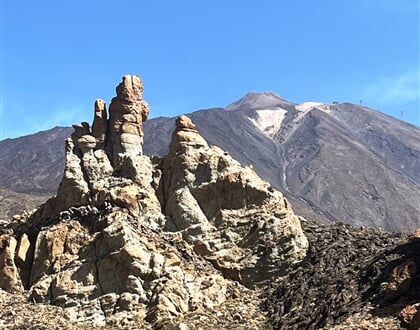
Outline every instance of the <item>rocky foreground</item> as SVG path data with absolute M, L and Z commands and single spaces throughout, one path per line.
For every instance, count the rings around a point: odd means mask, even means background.
M 420 301 L 419 288 L 420 252 L 418 239 L 407 235 L 378 233 L 367 229 L 358 230 L 342 225 L 327 227 L 307 221 L 300 221 L 283 195 L 257 176 L 252 168 L 243 166 L 220 148 L 208 145 L 189 118 L 182 116 L 177 119 L 167 155 L 162 158 L 143 156 L 143 124 L 150 110 L 142 97 L 143 84 L 138 76 L 125 76 L 116 89 L 117 94 L 108 110 L 104 101 L 96 100 L 93 124 L 74 125 L 74 134 L 66 141 L 66 168 L 57 194 L 31 214 L 16 218 L 0 227 L 0 328 L 68 328 L 72 327 L 142 329 L 289 329 L 345 327 L 359 329 L 362 321 L 365 328 L 399 328 L 401 323 L 397 318 L 402 308 L 409 306 L 402 315 L 403 325 L 415 328 L 420 315 L 415 304 Z
M 264 301 L 264 307 L 268 312 L 270 323 L 277 329 L 318 329 L 322 328 L 345 329 L 398 329 L 410 323 L 413 329 L 420 327 L 420 314 L 415 310 L 420 308 L 420 304 L 411 308 L 413 315 L 416 314 L 417 321 L 408 322 L 407 309 L 397 318 L 405 306 L 420 303 L 420 238 L 412 235 L 397 233 L 382 233 L 366 228 L 357 229 L 341 223 L 329 226 L 308 222 L 303 222 L 304 231 L 310 242 L 306 258 L 290 273 L 269 286 L 265 291 L 268 298 Z M 401 323 L 402 318 L 406 321 Z

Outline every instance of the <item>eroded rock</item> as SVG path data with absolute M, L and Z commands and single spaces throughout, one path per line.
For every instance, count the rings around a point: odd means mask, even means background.
M 117 88 L 117 95 L 110 104 L 108 117 L 105 101 L 95 101 L 93 126 L 86 123 L 74 126 L 74 133 L 66 142 L 66 167 L 57 194 L 27 218 L 21 218 L 0 232 L 0 287 L 10 291 L 29 290 L 31 301 L 54 304 L 67 310 L 71 321 L 84 320 L 94 326 L 103 326 L 117 315 L 142 315 L 142 320 L 153 324 L 182 317 L 190 313 L 208 313 L 217 309 L 234 296 L 239 297 L 238 283 L 251 287 L 274 279 L 304 257 L 308 244 L 297 218 L 281 193 L 259 178 L 251 168 L 242 166 L 220 148 L 208 145 L 189 118 L 181 115 L 177 120 L 168 156 L 160 159 L 142 156 L 143 124 L 149 113 L 148 104 L 142 98 L 143 84 L 138 76 L 125 76 Z
M 141 79 L 137 76 L 130 76 L 128 75 L 123 77 L 123 81 L 116 88 L 117 95 L 111 102 L 109 110 L 109 118 L 111 146 L 112 146 L 114 167 L 118 168 L 121 163 L 121 159 L 125 154 L 132 155 L 142 155 L 143 133 L 142 122 L 147 120 L 149 112 L 149 105 L 142 99 L 143 85 Z
M 173 134 L 168 154 L 163 160 L 162 170 L 163 174 L 162 183 L 164 211 L 169 217 L 166 228 L 176 231 L 182 231 L 184 238 L 190 243 L 195 245 L 195 251 L 214 263 L 225 275 L 238 280 L 247 285 L 262 283 L 285 273 L 290 266 L 299 261 L 305 256 L 308 243 L 301 229 L 299 221 L 281 194 L 257 176 L 253 169 L 242 166 L 225 152 L 216 146 L 209 146 L 188 117 L 181 116 L 176 119 L 176 128 Z

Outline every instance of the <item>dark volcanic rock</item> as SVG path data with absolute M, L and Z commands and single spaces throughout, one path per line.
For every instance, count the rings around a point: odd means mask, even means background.
M 367 229 L 357 229 L 341 224 L 323 226 L 305 221 L 303 228 L 310 242 L 310 246 L 307 256 L 297 268 L 287 276 L 281 279 L 268 290 L 265 306 L 270 316 L 271 325 L 276 329 L 316 329 L 340 323 L 353 314 L 362 310 L 367 306 L 372 305 L 372 315 L 384 315 L 391 310 L 396 318 L 400 307 L 420 301 L 420 240 L 403 234 L 380 233 Z

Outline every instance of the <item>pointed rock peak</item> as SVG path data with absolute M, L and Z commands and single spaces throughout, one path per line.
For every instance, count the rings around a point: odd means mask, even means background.
M 208 148 L 208 145 L 206 141 L 200 134 L 197 129 L 195 124 L 191 120 L 190 118 L 184 115 L 178 116 L 175 121 L 175 125 L 176 127 L 172 135 L 172 138 L 169 147 L 169 154 L 172 156 L 181 153 L 185 153 L 187 149 L 194 148 Z
M 177 117 L 175 124 L 178 129 L 189 129 L 196 130 L 196 125 L 192 123 L 191 119 L 188 117 L 184 115 L 180 115 L 182 116 Z
M 247 94 L 237 101 L 224 108 L 228 111 L 247 110 L 270 109 L 293 105 L 292 103 L 273 92 L 265 92 L 261 93 L 253 92 L 248 92 Z
M 46 204 L 42 216 L 55 216 L 68 208 L 87 204 L 93 200 L 99 203 L 95 207 L 104 202 L 114 203 L 121 192 L 114 189 L 120 189 L 117 183 L 125 182 L 126 187 L 124 204 L 135 213 L 137 195 L 139 188 L 148 191 L 148 196 L 152 196 L 150 184 L 151 180 L 145 186 L 142 181 L 151 170 L 150 161 L 142 155 L 143 135 L 143 123 L 147 118 L 149 111 L 148 105 L 142 98 L 143 84 L 139 76 L 125 75 L 116 89 L 118 95 L 113 98 L 108 110 L 105 101 L 97 99 L 94 105 L 94 119 L 91 127 L 87 122 L 80 125 L 73 125 L 74 131 L 71 136 L 66 142 L 66 161 L 64 175 L 56 196 Z M 161 208 L 155 201 L 148 205 L 154 205 L 156 210 Z
M 142 155 L 143 133 L 142 123 L 147 120 L 149 112 L 149 107 L 147 102 L 142 99 L 143 85 L 140 77 L 132 75 L 126 75 L 116 89 L 117 96 L 113 98 L 109 108 L 109 119 L 110 141 L 113 153 L 113 162 L 117 167 L 122 164 L 124 157 L 128 155 Z
M 124 100 L 134 102 L 139 101 L 143 98 L 142 92 L 143 94 L 143 85 L 142 81 L 140 77 L 135 75 L 126 75 L 122 77 L 122 81 L 116 88 L 117 97 L 121 100 Z

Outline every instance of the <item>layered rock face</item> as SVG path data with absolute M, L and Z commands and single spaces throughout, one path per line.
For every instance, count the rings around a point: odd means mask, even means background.
M 114 165 L 118 167 L 122 164 L 124 156 L 133 156 L 142 154 L 143 135 L 142 122 L 146 121 L 149 113 L 149 105 L 142 99 L 143 85 L 141 79 L 136 76 L 124 76 L 122 82 L 116 87 L 117 97 L 113 98 L 109 109 L 110 115 L 109 123 L 111 128 L 110 131 L 110 137 L 113 154 Z
M 169 149 L 169 153 L 162 161 L 163 176 L 161 181 L 164 212 L 170 217 L 166 225 L 168 229 L 182 232 L 185 239 L 194 246 L 195 251 L 210 260 L 227 275 L 247 285 L 268 281 L 274 276 L 283 275 L 292 264 L 304 257 L 308 243 L 301 230 L 299 221 L 280 192 L 276 191 L 267 183 L 260 179 L 250 167 L 244 168 L 227 153 L 215 146 L 210 147 L 197 131 L 195 126 L 187 116 L 181 116 L 176 119 L 176 126 Z
M 166 318 L 172 318 L 202 309 L 211 310 L 244 290 L 273 280 L 304 258 L 308 245 L 298 220 L 282 194 L 260 179 L 251 168 L 242 166 L 221 149 L 207 144 L 188 117 L 182 116 L 177 119 L 168 155 L 161 159 L 142 156 L 143 123 L 147 118 L 149 110 L 146 102 L 142 100 L 142 82 L 138 76 L 125 76 L 117 88 L 117 95 L 111 102 L 108 115 L 104 101 L 96 100 L 93 126 L 86 123 L 74 126 L 74 133 L 66 142 L 66 164 L 63 178 L 56 196 L 49 200 L 28 218 L 16 220 L 0 230 L 0 287 L 9 291 L 29 290 L 31 301 L 51 303 L 66 308 L 73 319 L 90 320 L 93 325 L 104 325 L 117 314 L 136 313 L 138 318 L 154 324 Z

